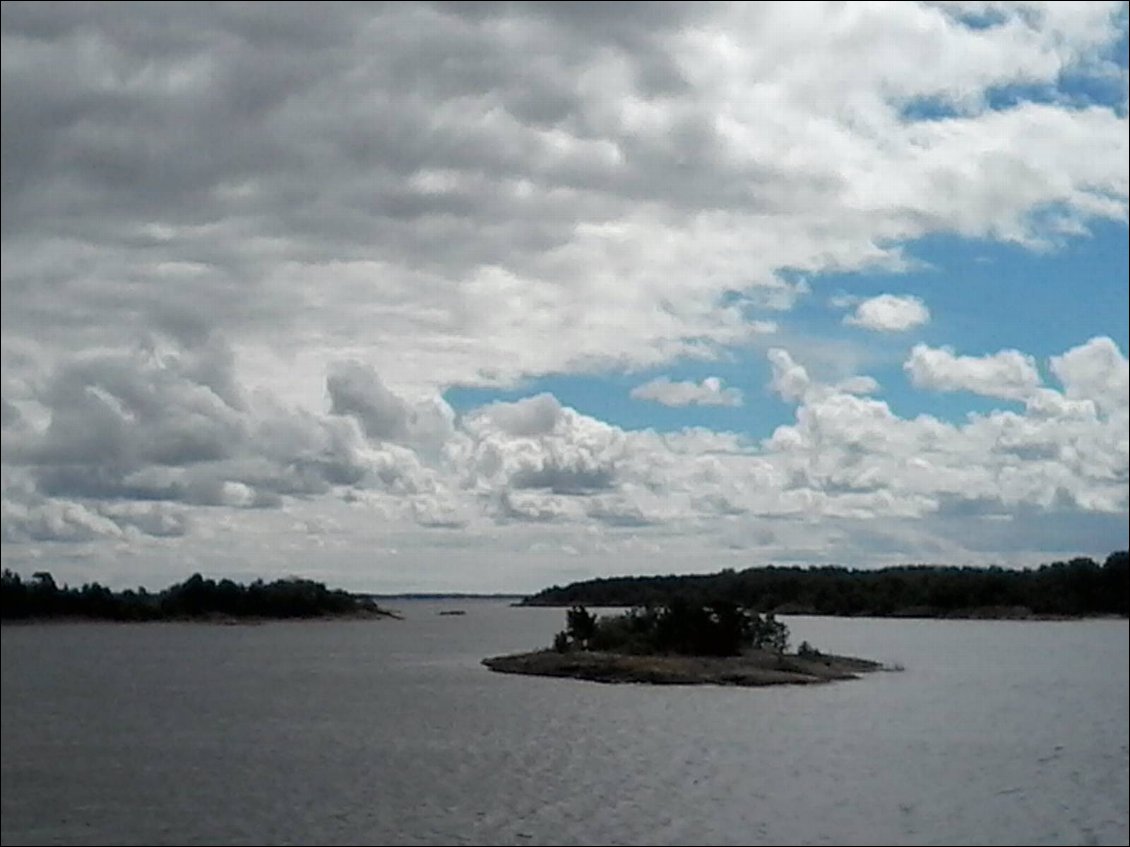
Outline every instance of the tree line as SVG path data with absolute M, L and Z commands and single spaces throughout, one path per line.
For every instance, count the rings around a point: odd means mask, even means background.
M 734 656 L 749 648 L 768 650 L 781 654 L 788 648 L 788 628 L 770 613 L 764 615 L 723 600 L 700 606 L 684 597 L 674 597 L 669 603 L 634 608 L 620 615 L 597 617 L 582 606 L 575 606 L 566 613 L 566 628 L 555 636 L 553 647 L 559 653 L 584 650 L 640 655 Z
M 771 566 L 706 574 L 601 578 L 548 588 L 522 601 L 524 605 L 652 607 L 668 605 L 677 598 L 701 607 L 724 601 L 745 608 L 781 614 L 936 617 L 978 615 L 1001 617 L 1039 616 L 1130 615 L 1130 556 L 1125 550 L 1110 554 L 1102 565 L 1087 557 L 1020 570 L 991 567 L 960 567 L 911 565 L 868 570 L 829 566 L 803 568 Z
M 225 578 L 217 582 L 197 574 L 160 592 L 152 593 L 143 588 L 116 592 L 95 582 L 76 588 L 57 585 L 50 572 L 37 572 L 27 581 L 6 568 L 0 579 L 0 616 L 4 619 L 76 618 L 128 621 L 217 618 L 304 618 L 369 614 L 389 614 L 370 599 L 337 589 L 328 589 L 323 583 L 297 578 L 282 579 L 267 583 L 259 579 L 245 586 Z

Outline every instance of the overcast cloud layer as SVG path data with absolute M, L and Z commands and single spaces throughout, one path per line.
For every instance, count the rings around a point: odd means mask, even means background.
M 960 420 L 896 415 L 866 372 L 825 384 L 803 367 L 805 349 L 788 347 L 791 311 L 825 272 L 904 270 L 908 242 L 936 233 L 1010 242 L 1049 252 L 1098 223 L 1128 218 L 1126 69 L 1100 58 L 1126 34 L 1125 4 L 326 4 L 3 4 L 3 551 L 5 566 L 83 579 L 162 584 L 195 569 L 235 575 L 310 574 L 355 587 L 526 589 L 593 573 L 702 569 L 776 561 L 1037 561 L 1125 542 L 1128 494 L 1127 357 L 1116 341 L 1096 335 L 1043 361 L 1021 350 L 970 351 L 922 343 L 913 333 L 932 319 L 928 300 L 903 292 L 844 300 L 846 333 L 903 339 L 905 377 L 922 392 L 965 392 L 1000 404 Z M 763 437 L 698 428 L 626 430 L 537 395 L 457 415 L 441 395 L 452 386 L 510 387 L 544 374 L 602 375 L 733 356 L 738 351 L 769 357 L 772 391 L 796 408 L 794 421 Z M 737 408 L 743 394 L 716 377 L 691 382 L 665 377 L 635 384 L 631 402 Z

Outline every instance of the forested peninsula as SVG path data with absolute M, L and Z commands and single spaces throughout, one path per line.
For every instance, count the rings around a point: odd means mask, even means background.
M 160 592 L 152 593 L 143 588 L 115 592 L 95 582 L 76 588 L 58 586 L 49 572 L 37 572 L 28 582 L 6 568 L 0 581 L 0 617 L 3 621 L 72 619 L 126 621 L 299 619 L 353 617 L 398 617 L 395 613 L 382 608 L 370 598 L 327 587 L 322 583 L 300 578 L 281 579 L 268 583 L 258 580 L 246 585 L 223 579 L 217 582 L 197 574 Z
M 1130 558 L 1126 550 L 1110 554 L 1102 565 L 1087 557 L 1046 564 L 1034 569 L 1015 570 L 998 567 L 956 567 L 911 565 L 868 570 L 829 566 L 811 567 L 761 567 L 708 574 L 601 578 L 548 588 L 522 601 L 523 606 L 569 606 L 644 607 L 668 604 L 677 598 L 703 605 L 724 601 L 761 612 L 846 616 L 1008 618 L 1103 616 L 1127 616 L 1130 611 Z

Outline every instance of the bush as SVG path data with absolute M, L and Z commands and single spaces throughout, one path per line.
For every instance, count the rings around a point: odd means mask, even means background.
M 816 658 L 821 656 L 821 652 L 806 641 L 802 641 L 798 649 L 798 656 L 805 658 Z

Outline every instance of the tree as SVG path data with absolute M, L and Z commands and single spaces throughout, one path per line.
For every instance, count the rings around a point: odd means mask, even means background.
M 582 606 L 576 606 L 567 611 L 565 635 L 572 641 L 583 648 L 587 647 L 588 643 L 592 638 L 596 630 L 596 617 L 590 613 Z
M 787 650 L 789 633 L 786 625 L 778 621 L 772 613 L 768 613 L 763 618 L 759 618 L 755 631 L 753 646 L 764 649 L 768 649 L 780 654 Z
M 721 601 L 705 604 L 676 596 L 669 604 L 634 608 L 623 614 L 597 618 L 581 606 L 574 606 L 566 612 L 566 629 L 555 636 L 553 648 L 560 653 L 574 649 L 603 651 L 634 655 L 664 654 L 702 656 L 736 656 L 749 647 L 782 653 L 787 649 L 788 629 L 770 614 L 763 617 L 756 612 L 731 602 Z

